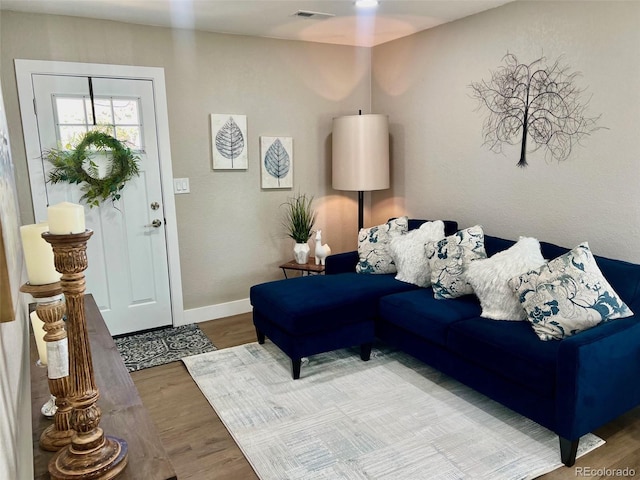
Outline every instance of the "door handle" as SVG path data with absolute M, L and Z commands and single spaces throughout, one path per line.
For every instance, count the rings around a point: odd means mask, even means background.
M 147 227 L 152 227 L 157 228 L 161 227 L 162 223 L 163 222 L 159 219 L 155 219 L 151 222 L 152 223 L 144 226 Z

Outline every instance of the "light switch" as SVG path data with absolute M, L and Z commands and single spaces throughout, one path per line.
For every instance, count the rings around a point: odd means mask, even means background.
M 190 193 L 189 178 L 174 178 L 174 194 L 183 194 Z

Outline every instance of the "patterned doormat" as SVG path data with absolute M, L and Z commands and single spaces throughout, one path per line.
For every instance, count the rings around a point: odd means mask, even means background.
M 217 349 L 196 324 L 191 324 L 177 327 L 171 327 L 114 338 L 116 346 L 127 368 L 131 372 L 180 360 L 185 357 L 213 351 Z

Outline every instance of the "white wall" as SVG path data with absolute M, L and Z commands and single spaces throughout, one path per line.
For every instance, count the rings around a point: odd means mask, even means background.
M 389 114 L 393 149 L 393 190 L 374 194 L 374 208 L 377 222 L 404 212 L 417 217 L 457 219 L 462 227 L 480 223 L 489 234 L 515 239 L 522 234 L 571 247 L 586 239 L 597 254 L 640 262 L 640 163 L 637 155 L 640 126 L 640 2 L 538 2 L 518 1 L 474 16 L 376 47 L 373 54 L 373 111 Z M 552 61 L 562 54 L 566 63 L 583 74 L 579 82 L 592 95 L 588 109 L 594 115 L 602 114 L 600 125 L 608 128 L 594 132 L 562 163 L 545 161 L 543 151 L 528 155 L 529 167 L 518 169 L 519 146 L 515 146 L 503 155 L 493 153 L 483 146 L 482 130 L 483 112 L 477 112 L 468 84 L 489 77 L 489 72 L 496 69 L 507 52 L 515 53 L 522 62 L 529 63 L 543 54 Z

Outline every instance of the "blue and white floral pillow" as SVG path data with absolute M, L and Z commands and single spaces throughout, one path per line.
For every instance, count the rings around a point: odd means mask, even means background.
M 389 245 L 392 238 L 406 233 L 408 229 L 408 217 L 404 216 L 391 220 L 384 224 L 365 229 L 360 229 L 358 237 L 358 249 L 359 261 L 356 267 L 356 273 L 379 274 L 397 273 L 396 266 L 389 250 Z
M 521 303 L 534 330 L 541 340 L 562 339 L 610 320 L 631 316 L 634 312 L 622 301 L 602 274 L 586 242 L 539 268 L 509 280 L 509 285 L 518 295 Z
M 466 269 L 471 261 L 487 257 L 484 245 L 484 235 L 482 227 L 478 225 L 460 231 L 437 242 L 429 242 L 424 246 L 431 271 L 431 281 L 435 299 L 450 299 L 473 293 L 473 288 L 468 282 L 466 276 Z

